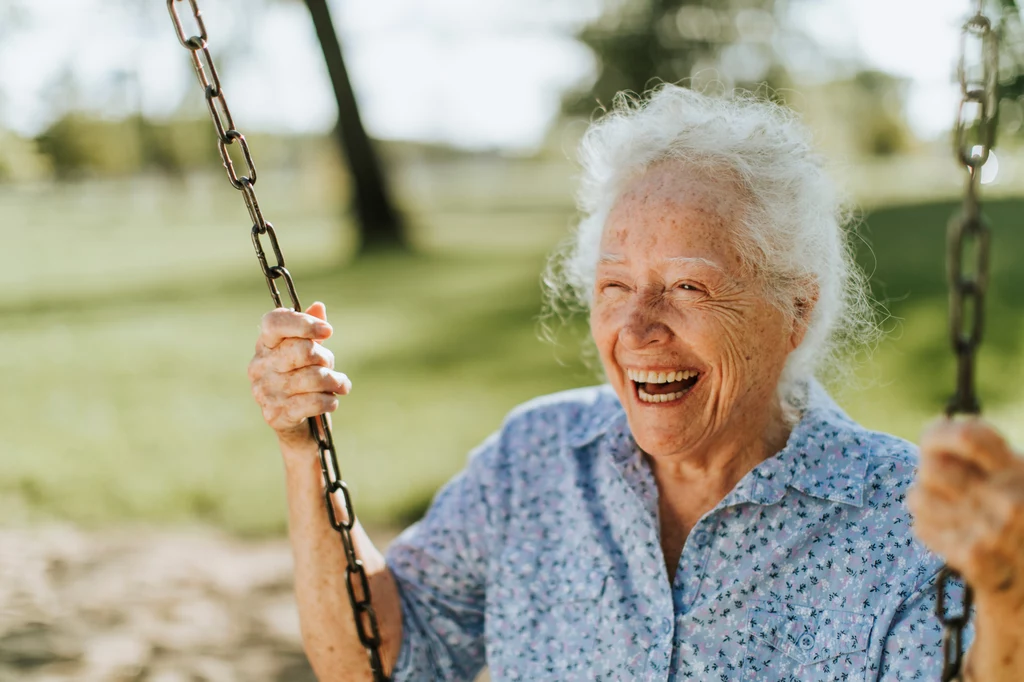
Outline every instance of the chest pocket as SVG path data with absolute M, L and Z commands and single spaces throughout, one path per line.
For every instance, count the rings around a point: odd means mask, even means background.
M 875 618 L 871 615 L 799 605 L 790 603 L 754 600 L 748 604 L 748 634 L 756 644 L 765 645 L 788 658 L 789 665 L 780 665 L 781 661 L 765 662 L 770 667 L 781 669 L 797 669 L 792 673 L 798 680 L 844 680 L 848 682 L 862 682 L 865 678 L 868 645 Z
M 551 561 L 543 561 L 535 584 L 532 596 L 538 606 L 551 608 L 581 602 L 596 602 L 602 597 L 611 568 L 607 562 L 582 552 L 571 552 Z
M 506 554 L 503 579 L 488 592 L 487 655 L 493 679 L 555 680 L 573 682 L 596 679 L 594 669 L 600 661 L 599 651 L 605 625 L 602 605 L 611 586 L 611 565 L 605 557 L 594 556 L 593 550 L 573 551 L 577 548 L 556 546 L 528 556 Z

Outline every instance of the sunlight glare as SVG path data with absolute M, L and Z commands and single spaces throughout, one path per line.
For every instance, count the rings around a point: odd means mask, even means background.
M 980 184 L 992 184 L 996 179 L 999 168 L 998 160 L 994 150 L 990 150 L 988 158 L 981 168 Z M 971 151 L 972 157 L 982 155 L 982 147 L 976 144 Z

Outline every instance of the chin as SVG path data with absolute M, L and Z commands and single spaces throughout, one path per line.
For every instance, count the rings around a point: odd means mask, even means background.
M 677 423 L 659 425 L 648 423 L 634 424 L 633 420 L 630 420 L 630 426 L 633 437 L 637 444 L 644 453 L 654 457 L 667 456 L 680 452 L 693 444 L 693 440 L 686 437 L 679 429 Z

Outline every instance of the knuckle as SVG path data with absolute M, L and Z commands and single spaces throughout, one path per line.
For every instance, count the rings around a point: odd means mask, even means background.
M 307 364 L 307 351 L 303 346 L 301 339 L 290 338 L 285 340 L 279 347 L 279 364 L 284 371 L 291 371 L 302 367 Z
M 261 319 L 261 326 L 264 331 L 274 331 L 279 329 L 286 324 L 291 316 L 295 315 L 294 311 L 284 307 L 276 308 L 265 313 Z
M 253 358 L 247 366 L 247 376 L 251 384 L 259 381 L 262 375 L 262 369 L 261 364 L 263 363 L 258 362 L 257 358 Z
M 313 342 L 306 339 L 296 339 L 295 344 L 296 348 L 295 359 L 295 368 L 305 367 L 317 364 L 317 355 L 315 345 Z
M 312 389 L 319 391 L 327 390 L 330 380 L 329 371 L 325 368 L 321 366 L 311 367 L 309 384 Z
M 334 353 L 333 353 L 322 345 L 317 343 L 315 344 L 316 356 L 320 364 L 329 369 L 334 370 Z
M 283 410 L 289 424 L 293 425 L 299 423 L 305 416 L 301 400 L 293 400 L 288 402 Z
M 276 328 L 280 323 L 281 316 L 280 313 L 280 309 L 275 309 L 264 313 L 261 319 L 261 331 L 265 334 L 270 332 Z
M 274 311 L 268 311 L 261 316 L 260 325 L 261 330 L 265 331 L 269 328 L 272 322 L 272 316 L 274 313 Z

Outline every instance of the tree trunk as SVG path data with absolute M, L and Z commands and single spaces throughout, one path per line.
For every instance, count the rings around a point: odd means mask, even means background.
M 347 159 L 353 185 L 355 210 L 361 239 L 360 250 L 404 250 L 408 248 L 401 219 L 392 202 L 379 160 L 363 126 L 355 97 L 344 61 L 339 40 L 335 31 L 326 0 L 304 0 L 312 19 L 329 73 L 337 103 L 338 117 L 335 134 L 343 155 Z

